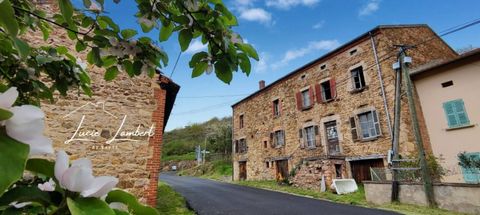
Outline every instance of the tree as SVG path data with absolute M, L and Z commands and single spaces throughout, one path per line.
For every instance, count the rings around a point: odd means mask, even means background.
M 92 95 L 89 76 L 82 63 L 63 46 L 58 43 L 56 47 L 50 46 L 34 47 L 21 37 L 25 34 L 41 31 L 45 40 L 49 39 L 51 28 L 63 28 L 68 34 L 69 39 L 75 42 L 75 50 L 88 52 L 87 58 L 88 63 L 105 69 L 105 80 L 113 80 L 121 70 L 133 77 L 145 73 L 153 77 L 157 69 L 167 65 L 168 57 L 165 52 L 153 44 L 153 40 L 147 37 L 136 37 L 138 32 L 133 29 L 121 29 L 104 11 L 104 0 L 83 0 L 83 8 L 75 8 L 70 0 L 57 0 L 61 14 L 48 14 L 36 8 L 32 0 L 1 0 L 0 5 L 0 81 L 0 93 L 12 86 L 16 86 L 20 92 L 19 103 L 39 103 L 40 99 L 52 99 L 55 91 L 65 96 L 68 90 L 75 87 L 82 89 L 85 94 Z M 248 76 L 251 70 L 250 58 L 258 60 L 258 55 L 252 46 L 243 42 L 241 36 L 231 30 L 238 24 L 236 18 L 220 0 L 136 0 L 138 11 L 135 16 L 143 32 L 150 32 L 154 27 L 159 29 L 158 41 L 163 42 L 169 40 L 174 31 L 178 33 L 178 42 L 182 51 L 186 50 L 193 38 L 200 38 L 203 44 L 208 44 L 208 50 L 194 54 L 189 63 L 193 78 L 214 71 L 217 77 L 225 83 L 230 83 L 233 77 L 233 72 L 241 71 Z M 121 0 L 113 0 L 117 3 Z

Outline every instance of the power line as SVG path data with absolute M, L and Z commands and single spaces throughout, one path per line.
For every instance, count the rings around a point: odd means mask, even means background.
M 193 96 L 177 97 L 178 98 L 185 99 L 189 99 L 206 98 L 218 98 L 229 97 L 233 97 L 246 96 L 251 94 L 233 94 L 231 95 L 207 95 L 197 96 Z
M 178 55 L 173 68 L 169 77 L 172 78 L 173 75 L 177 66 L 179 60 L 182 53 L 182 51 L 180 51 Z

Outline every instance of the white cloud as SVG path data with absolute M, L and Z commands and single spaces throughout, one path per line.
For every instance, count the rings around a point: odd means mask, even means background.
M 319 29 L 323 27 L 325 23 L 325 21 L 323 20 L 317 23 L 312 26 L 313 29 Z
M 368 0 L 370 1 L 359 10 L 359 16 L 367 16 L 373 13 L 379 9 L 380 8 L 380 4 L 381 0 Z
M 318 41 L 314 41 L 310 42 L 307 46 L 299 49 L 289 50 L 285 53 L 283 59 L 271 65 L 275 69 L 288 64 L 291 61 L 304 56 L 311 53 L 315 51 L 325 50 L 329 51 L 334 49 L 338 47 L 340 44 L 337 40 L 322 40 Z
M 261 8 L 248 8 L 250 9 L 245 9 L 241 11 L 240 16 L 240 18 L 249 21 L 255 21 L 259 22 L 263 24 L 270 24 L 272 19 L 272 17 L 270 13 Z
M 267 0 L 266 3 L 267 6 L 271 7 L 275 7 L 275 8 L 287 10 L 295 6 L 301 5 L 310 7 L 313 6 L 319 2 L 321 1 L 319 0 Z
M 207 48 L 207 44 L 202 44 L 202 42 L 198 39 L 194 40 L 193 41 L 185 52 L 187 54 L 193 54 L 203 50 L 206 50 Z

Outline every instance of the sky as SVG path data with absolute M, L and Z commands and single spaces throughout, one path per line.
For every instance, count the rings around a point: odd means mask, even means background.
M 187 66 L 192 54 L 205 48 L 199 41 L 192 41 L 191 46 L 186 52 L 182 53 L 174 70 L 175 62 L 180 52 L 177 35 L 172 35 L 169 41 L 157 43 L 169 56 L 169 65 L 161 69 L 166 76 L 170 76 L 181 88 L 166 128 L 167 131 L 195 123 L 203 122 L 215 117 L 223 117 L 232 115 L 231 105 L 258 90 L 258 81 L 265 80 L 267 85 L 296 69 L 379 25 L 390 24 L 427 24 L 437 33 L 458 25 L 480 18 L 480 1 L 475 0 L 319 0 L 224 0 L 225 5 L 238 17 L 239 25 L 232 30 L 239 33 L 245 41 L 254 46 L 259 54 L 260 60 L 252 63 L 252 73 L 247 77 L 244 73 L 236 72 L 231 85 L 223 84 L 214 74 L 191 78 L 191 69 Z M 138 11 L 133 0 L 121 0 L 118 5 L 106 0 L 105 10 L 122 28 L 133 28 L 141 31 L 133 15 Z M 471 46 L 480 48 L 480 24 L 442 38 L 455 50 Z M 140 33 L 158 41 L 158 31 L 155 30 L 147 34 Z

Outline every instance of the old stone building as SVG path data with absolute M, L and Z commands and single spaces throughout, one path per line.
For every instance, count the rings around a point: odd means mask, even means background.
M 234 180 L 258 180 L 273 179 L 282 180 L 291 175 L 289 179 L 296 185 L 319 189 L 321 178 L 325 176 L 327 187 L 334 178 L 354 178 L 357 182 L 370 179 L 370 167 L 383 167 L 387 165 L 386 155 L 391 146 L 394 104 L 395 78 L 392 64 L 396 61 L 398 48 L 393 45 L 400 44 L 418 45 L 407 53 L 413 60 L 412 67 L 424 64 L 432 60 L 450 59 L 458 55 L 427 25 L 390 25 L 376 27 L 336 49 L 290 73 L 267 86 L 261 81 L 259 90 L 233 105 L 233 146 Z M 404 156 L 415 156 L 416 152 L 407 105 L 403 105 L 402 109 L 400 141 L 400 153 Z M 425 134 L 423 142 L 428 143 L 428 138 Z
M 70 92 L 66 97 L 56 96 L 54 103 L 43 102 L 41 106 L 46 115 L 46 135 L 53 140 L 55 150 L 64 149 L 74 159 L 85 157 L 92 160 L 94 175 L 109 175 L 119 178 L 119 183 L 117 187 L 123 188 L 136 195 L 143 202 L 152 205 L 156 205 L 158 178 L 160 167 L 162 140 L 164 129 L 172 109 L 179 87 L 173 81 L 158 73 L 153 79 L 145 75 L 130 78 L 126 73 L 120 73 L 114 81 L 104 81 L 105 70 L 89 65 L 87 69 L 92 81 L 93 96 L 89 97 L 85 95 Z M 75 52 L 75 44 L 69 39 L 65 30 L 56 28 L 50 34 L 50 38 L 44 42 L 41 32 L 29 33 L 26 37 L 30 43 L 38 47 L 48 44 L 54 47 L 63 46 L 69 49 L 69 52 L 82 61 L 87 62 L 86 58 L 87 52 Z M 59 11 L 56 1 L 37 1 L 37 5 L 47 12 L 47 16 L 51 16 Z

